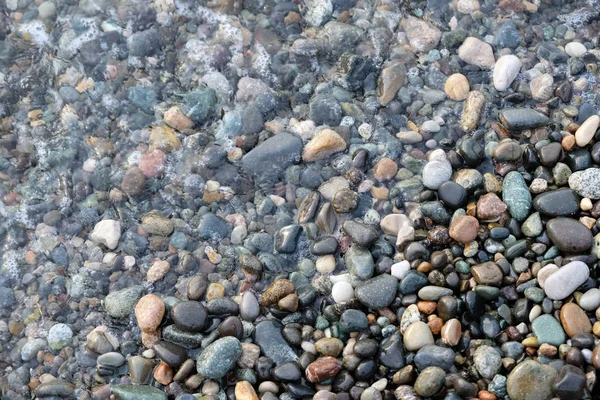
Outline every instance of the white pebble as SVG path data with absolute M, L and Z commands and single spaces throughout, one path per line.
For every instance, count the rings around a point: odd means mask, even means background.
M 395 277 L 399 280 L 402 280 L 407 274 L 410 269 L 410 264 L 407 260 L 403 260 L 403 261 L 396 263 L 391 266 L 391 275 Z
M 333 300 L 337 303 L 342 303 L 350 300 L 354 298 L 354 291 L 351 284 L 347 282 L 338 282 L 333 285 L 332 290 L 332 296 Z
M 565 47 L 565 52 L 571 57 L 580 57 L 584 55 L 587 51 L 587 49 L 582 43 L 576 42 L 569 42 Z
M 317 354 L 317 352 L 316 348 L 314 344 L 307 341 L 303 341 L 305 342 L 302 342 L 301 347 L 304 351 L 313 354 Z
M 319 257 L 316 262 L 316 271 L 322 274 L 334 272 L 336 265 L 336 261 L 334 256 L 330 255 L 324 255 L 326 256 Z
M 592 209 L 593 205 L 591 200 L 588 198 L 583 198 L 580 203 L 580 207 L 583 211 L 587 211 Z

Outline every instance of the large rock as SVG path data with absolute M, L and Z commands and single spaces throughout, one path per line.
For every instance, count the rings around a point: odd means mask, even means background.
M 587 227 L 577 220 L 569 218 L 560 217 L 549 220 L 546 225 L 548 235 L 554 244 L 562 251 L 568 253 L 580 253 L 589 249 L 593 243 L 593 237 L 591 232 Z
M 557 374 L 556 370 L 550 366 L 541 364 L 532 360 L 525 360 L 514 368 L 509 375 L 506 384 L 508 394 L 512 400 L 550 400 L 553 396 L 552 385 Z
M 545 125 L 549 122 L 549 118 L 537 110 L 524 108 L 511 108 L 500 111 L 499 118 L 503 125 L 510 130 L 516 131 L 520 131 Z
M 248 172 L 254 175 L 261 181 L 273 181 L 277 180 L 288 166 L 300 160 L 302 149 L 302 140 L 297 136 L 289 132 L 283 131 L 265 141 L 246 154 L 242 159 L 243 168 Z

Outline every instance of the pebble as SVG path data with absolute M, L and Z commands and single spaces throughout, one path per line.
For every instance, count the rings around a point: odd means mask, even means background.
M 490 69 L 495 65 L 495 60 L 492 47 L 488 44 L 475 37 L 467 37 L 458 50 L 458 54 L 459 58 L 468 64 L 474 65 L 484 69 Z
M 393 301 L 396 295 L 396 290 L 397 282 L 396 278 L 388 274 L 383 274 L 370 279 L 358 286 L 355 290 L 355 296 L 363 305 L 374 310 L 386 307 Z
M 508 376 L 506 386 L 508 394 L 512 400 L 546 400 L 553 397 L 553 393 L 552 386 L 557 374 L 556 370 L 550 366 L 541 364 L 533 360 L 525 360 L 514 368 Z
M 490 346 L 485 345 L 478 347 L 474 354 L 474 358 L 473 359 L 478 372 L 483 378 L 487 379 L 491 379 L 499 372 L 502 365 L 502 359 L 498 351 Z
M 165 314 L 165 305 L 163 300 L 159 297 L 153 294 L 147 294 L 139 299 L 135 307 L 135 314 L 138 325 L 143 331 L 152 332 L 156 331 L 160 325 Z
M 404 344 L 405 348 L 409 351 L 417 351 L 425 346 L 434 344 L 434 339 L 430 329 L 424 322 L 416 321 L 410 324 L 404 333 Z
M 402 26 L 404 29 L 410 43 L 417 51 L 424 52 L 428 52 L 437 46 L 443 33 L 435 26 L 429 22 L 415 17 L 410 16 L 402 21 Z
M 571 42 L 566 44 L 565 48 L 565 52 L 571 57 L 582 57 L 586 52 L 587 54 L 587 49 L 582 43 L 576 42 Z
M 466 99 L 470 91 L 470 86 L 469 82 L 465 76 L 459 73 L 457 73 L 449 76 L 444 86 L 445 93 L 453 100 L 458 101 L 462 101 Z
M 226 375 L 236 364 L 238 359 L 241 355 L 242 351 L 242 347 L 240 341 L 232 336 L 228 336 L 217 340 L 204 349 L 197 357 L 197 369 L 198 373 L 207 378 L 212 379 L 219 379 Z
M 533 321 L 531 326 L 534 334 L 537 338 L 538 344 L 547 343 L 558 347 L 566 341 L 566 336 L 564 331 L 559 322 L 555 318 L 550 315 L 545 314 L 540 316 Z
M 553 94 L 553 76 L 547 73 L 538 76 L 533 79 L 530 84 L 531 94 L 532 92 L 532 98 L 537 101 L 542 102 L 549 100 Z
M 416 380 L 414 385 L 414 389 L 417 394 L 424 397 L 429 397 L 433 396 L 440 391 L 444 384 L 445 372 L 444 370 L 438 367 L 433 366 L 425 368 L 419 375 Z
M 568 336 L 571 338 L 576 335 L 584 334 L 592 332 L 592 325 L 584 310 L 581 309 L 577 304 L 571 303 L 567 303 L 560 309 L 560 320 L 563 328 Z
M 577 171 L 570 175 L 568 181 L 569 187 L 575 191 L 579 195 L 585 198 L 594 199 L 592 200 L 600 199 L 600 169 L 596 168 L 589 168 L 582 171 Z
M 584 121 L 579 127 L 575 133 L 575 137 L 577 146 L 582 147 L 586 146 L 591 142 L 600 123 L 600 116 L 596 115 L 592 115 Z
M 504 178 L 503 184 L 502 201 L 506 204 L 511 215 L 519 221 L 525 220 L 529 214 L 532 203 L 532 197 L 522 176 L 519 172 L 511 171 Z
M 597 309 L 600 305 L 600 289 L 595 288 L 591 288 L 583 294 L 580 298 L 578 303 L 580 307 L 587 311 L 593 311 Z
M 504 55 L 499 58 L 494 67 L 493 76 L 493 81 L 495 89 L 499 91 L 506 91 L 511 85 L 518 75 L 522 65 L 521 61 L 514 55 Z
M 303 161 L 311 162 L 324 159 L 330 157 L 331 155 L 344 150 L 346 146 L 346 143 L 340 135 L 331 129 L 324 129 L 316 134 L 305 146 L 302 155 Z
M 591 231 L 584 225 L 578 221 L 570 218 L 559 217 L 549 220 L 546 224 L 547 234 L 554 244 L 556 246 L 561 250 L 567 253 L 580 253 L 590 249 L 593 243 L 593 237 Z
M 479 223 L 477 219 L 473 217 L 464 215 L 457 215 L 452 221 L 450 225 L 449 234 L 453 239 L 460 243 L 466 244 L 472 242 L 477 236 L 479 227 Z
M 463 112 L 461 120 L 461 129 L 466 132 L 469 132 L 475 129 L 479 124 L 480 118 L 485 105 L 485 98 L 482 92 L 474 90 L 469 92 L 469 93 L 463 105 Z
M 121 226 L 119 221 L 111 220 L 104 220 L 97 223 L 92 231 L 89 236 L 92 241 L 103 244 L 109 249 L 113 250 L 117 248 L 121 235 Z

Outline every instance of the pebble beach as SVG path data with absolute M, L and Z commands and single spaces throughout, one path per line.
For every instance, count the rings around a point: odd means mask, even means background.
M 5 400 L 559 400 L 600 399 L 600 271 L 600 0 L 0 0 L 0 399 Z

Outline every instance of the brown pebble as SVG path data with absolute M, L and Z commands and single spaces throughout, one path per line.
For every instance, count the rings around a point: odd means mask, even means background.
M 592 325 L 584 310 L 574 303 L 567 303 L 561 308 L 560 315 L 560 320 L 563 328 L 569 337 L 579 334 L 592 332 Z
M 554 346 L 547 343 L 544 343 L 539 347 L 538 352 L 543 355 L 550 358 L 554 357 L 558 353 L 558 349 Z
M 460 215 L 455 217 L 452 221 L 450 225 L 449 233 L 450 237 L 460 243 L 466 244 L 474 240 L 477 236 L 478 231 L 479 227 L 479 223 L 476 218 L 469 216 L 464 215 Z
M 161 384 L 166 386 L 172 382 L 173 378 L 173 370 L 169 365 L 164 362 L 160 362 L 160 363 L 156 368 L 153 375 L 154 379 Z
M 256 393 L 251 383 L 247 381 L 238 381 L 235 386 L 235 396 L 236 400 L 258 400 L 259 398 Z
M 373 171 L 373 175 L 376 180 L 381 181 L 386 181 L 392 179 L 396 174 L 398 170 L 397 164 L 393 160 L 384 157 L 374 166 Z
M 263 305 L 267 307 L 277 304 L 279 300 L 290 294 L 295 293 L 295 288 L 292 282 L 286 279 L 278 279 L 273 282 L 261 296 L 261 300 Z
M 145 332 L 154 332 L 161 324 L 165 311 L 165 305 L 163 300 L 155 294 L 147 294 L 139 299 L 135 307 L 135 315 L 140 329 Z
M 339 363 L 336 358 L 327 356 L 320 358 L 313 362 L 308 365 L 305 372 L 306 378 L 309 382 L 314 383 L 318 383 L 328 379 L 337 375 L 341 368 Z

